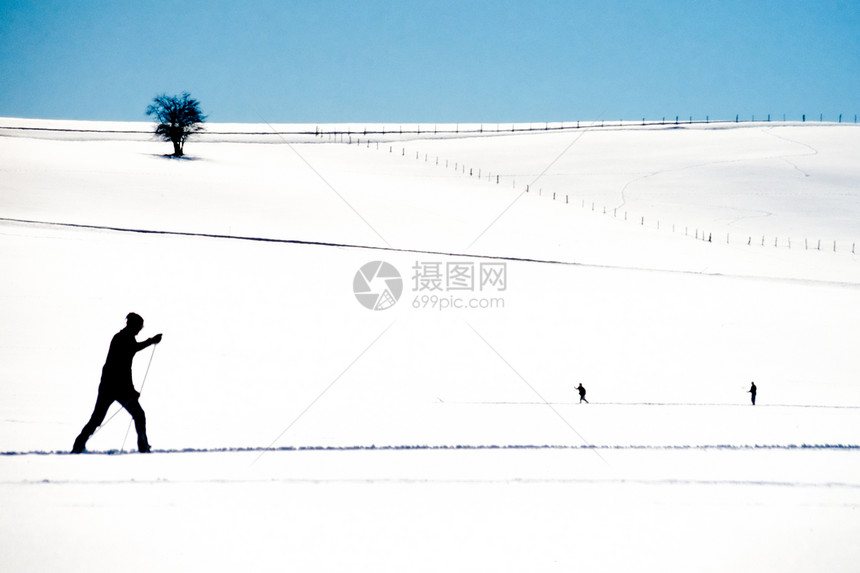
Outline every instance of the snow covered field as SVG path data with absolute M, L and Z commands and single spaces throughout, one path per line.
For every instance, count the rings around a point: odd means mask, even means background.
M 147 136 L 148 125 L 0 119 L 0 558 L 7 571 L 281 571 L 857 571 L 860 527 L 860 253 L 860 127 L 849 125 L 781 123 L 587 127 L 501 134 L 375 133 L 381 126 L 320 126 L 343 134 L 314 135 L 319 126 L 216 126 L 186 146 L 187 160 L 165 158 L 170 146 Z M 155 453 L 117 455 L 135 444 L 125 411 L 106 423 L 87 444 L 91 455 L 64 455 L 91 412 L 108 343 L 131 310 L 147 320 L 141 339 L 164 332 L 164 342 L 134 361 L 138 388 L 151 361 L 141 397 Z M 389 262 L 402 276 L 402 293 L 394 307 L 376 312 L 361 306 L 354 293 L 358 270 L 371 261 Z M 577 383 L 587 387 L 590 404 L 578 404 Z M 760 388 L 755 408 L 748 403 L 751 380 Z

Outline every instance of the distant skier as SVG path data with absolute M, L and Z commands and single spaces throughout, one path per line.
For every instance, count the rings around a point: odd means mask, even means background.
M 578 390 L 580 398 L 580 403 L 584 402 L 589 403 L 587 399 L 585 397 L 586 393 L 586 389 L 583 387 L 581 383 L 580 383 L 576 389 Z
M 74 442 L 72 453 L 80 453 L 84 451 L 88 439 L 102 423 L 110 406 L 114 401 L 118 401 L 133 417 L 138 438 L 138 450 L 143 453 L 150 451 L 145 424 L 145 414 L 138 401 L 139 393 L 135 390 L 132 379 L 132 362 L 135 354 L 153 344 L 158 344 L 163 336 L 159 334 L 143 342 L 137 342 L 135 337 L 142 330 L 144 322 L 140 316 L 132 312 L 126 316 L 127 326 L 113 337 L 103 369 L 96 404 L 90 419 Z
M 751 387 L 749 391 L 747 392 L 751 394 L 751 399 L 752 405 L 755 405 L 756 399 L 757 388 L 754 382 L 751 382 Z

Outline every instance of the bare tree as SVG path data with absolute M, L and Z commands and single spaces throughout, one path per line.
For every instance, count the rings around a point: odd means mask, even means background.
M 147 116 L 154 116 L 158 124 L 154 132 L 165 141 L 172 142 L 174 149 L 173 156 L 180 157 L 184 152 L 184 143 L 189 136 L 204 129 L 202 125 L 206 118 L 202 113 L 198 101 L 190 97 L 189 93 L 185 92 L 179 96 L 168 96 L 164 94 L 154 97 L 152 105 L 148 106 L 146 112 Z

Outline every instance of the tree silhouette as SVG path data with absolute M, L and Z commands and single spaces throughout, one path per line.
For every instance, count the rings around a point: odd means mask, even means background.
M 173 156 L 180 157 L 184 155 L 184 143 L 189 136 L 204 129 L 202 125 L 206 118 L 202 113 L 198 101 L 190 97 L 189 93 L 185 92 L 179 96 L 168 96 L 164 94 L 155 97 L 152 104 L 146 110 L 147 116 L 154 116 L 158 123 L 154 133 L 166 141 L 172 142 L 174 149 Z

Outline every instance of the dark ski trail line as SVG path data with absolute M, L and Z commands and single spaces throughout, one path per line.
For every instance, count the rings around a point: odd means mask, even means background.
M 182 237 L 310 246 L 438 256 L 524 263 L 542 264 L 613 270 L 623 270 L 640 272 L 732 278 L 749 280 L 792 283 L 797 284 L 834 286 L 846 288 L 860 289 L 860 283 L 783 277 L 776 277 L 736 274 L 711 273 L 700 271 L 627 266 L 578 262 L 544 258 L 438 251 L 431 250 L 306 240 L 221 234 L 185 231 L 142 229 L 112 226 L 35 220 L 0 217 L 0 222 L 28 225 L 104 231 L 144 235 Z
M 548 444 L 541 445 L 527 444 L 494 445 L 490 444 L 469 444 L 447 445 L 397 445 L 307 446 L 255 447 L 196 448 L 154 449 L 147 455 L 158 454 L 196 454 L 282 452 L 286 453 L 305 452 L 401 452 L 424 451 L 483 451 L 528 450 L 532 451 L 551 450 L 566 451 L 613 450 L 660 451 L 683 451 L 706 450 L 738 451 L 753 450 L 860 450 L 860 444 L 702 444 L 644 445 L 628 444 L 578 445 Z M 0 457 L 33 456 L 137 456 L 142 454 L 131 451 L 110 450 L 100 451 L 86 451 L 81 454 L 74 454 L 64 451 L 8 451 L 0 452 Z

